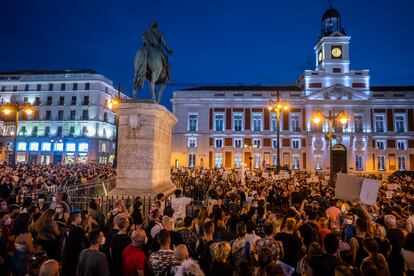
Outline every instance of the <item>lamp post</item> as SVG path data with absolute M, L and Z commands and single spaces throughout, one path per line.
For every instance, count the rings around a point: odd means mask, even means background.
M 281 111 L 288 111 L 289 109 L 288 105 L 284 102 L 280 100 L 280 95 L 278 90 L 277 92 L 277 97 L 276 102 L 272 101 L 270 103 L 269 108 L 268 106 L 269 111 L 273 111 L 275 112 L 276 120 L 276 134 L 277 132 L 276 141 L 277 145 L 276 148 L 277 152 L 276 161 L 276 173 L 278 174 L 280 170 L 280 115 Z
M 339 112 L 335 114 L 334 112 L 330 110 L 328 114 L 329 115 L 326 115 L 319 111 L 317 111 L 312 120 L 317 125 L 321 122 L 323 118 L 328 120 L 328 133 L 325 137 L 328 141 L 329 142 L 330 162 L 330 181 L 332 184 L 333 178 L 333 170 L 332 149 L 333 129 L 334 123 L 337 119 L 343 125 L 347 124 L 348 119 L 344 112 Z
M 15 167 L 16 161 L 16 154 L 17 150 L 16 148 L 18 132 L 19 116 L 20 111 L 24 111 L 27 115 L 31 115 L 33 112 L 33 108 L 29 105 L 31 104 L 23 104 L 18 102 L 14 102 L 12 103 L 8 103 L 0 107 L 0 108 L 4 115 L 8 116 L 9 115 L 14 112 L 15 114 L 15 132 L 9 134 L 14 135 L 13 146 L 13 153 L 12 157 L 11 162 L 10 161 L 12 167 Z
M 115 130 L 115 150 L 114 154 L 113 167 L 117 168 L 117 162 L 118 144 L 119 120 L 118 116 L 114 111 Z M 119 92 L 117 97 L 114 97 L 109 100 L 108 105 L 108 107 L 111 111 L 115 107 L 121 103 L 120 92 Z

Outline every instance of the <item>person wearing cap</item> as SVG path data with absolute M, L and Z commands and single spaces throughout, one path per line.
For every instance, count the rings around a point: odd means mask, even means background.
M 86 234 L 84 230 L 81 226 L 82 225 L 81 212 L 75 208 L 71 213 L 68 219 L 68 234 L 65 239 L 65 244 L 63 258 L 62 266 L 64 275 L 76 275 L 76 267 L 78 260 L 79 255 L 83 249 L 87 248 L 88 244 Z

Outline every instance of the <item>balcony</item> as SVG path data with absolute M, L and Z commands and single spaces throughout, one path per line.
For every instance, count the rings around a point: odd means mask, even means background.
M 406 133 L 405 128 L 396 128 L 396 133 L 405 133 L 405 131 Z
M 291 132 L 301 132 L 301 128 L 299 127 L 293 127 L 291 130 Z

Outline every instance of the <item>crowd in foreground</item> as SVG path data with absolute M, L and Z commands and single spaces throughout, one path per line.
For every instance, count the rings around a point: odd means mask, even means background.
M 383 179 L 376 205 L 367 206 L 356 200 L 350 202 L 334 198 L 334 187 L 321 176 L 304 173 L 285 174 L 279 178 L 260 170 L 242 175 L 236 171 L 191 169 L 172 169 L 172 178 L 179 188 L 171 199 L 159 194 L 148 215 L 142 212 L 142 200 L 138 196 L 130 207 L 125 206 L 124 200 L 117 200 L 109 213 L 103 214 L 99 209 L 99 200 L 91 199 L 87 210 L 72 209 L 62 193 L 56 193 L 51 203 L 46 202 L 42 196 L 26 197 L 22 204 L 17 204 L 11 193 L 5 197 L 1 193 L 0 228 L 0 275 L 195 275 L 364 275 L 414 275 L 414 189 L 411 178 L 407 176 L 393 176 Z M 39 184 L 31 174 L 7 172 L 18 176 L 18 180 L 12 178 L 12 190 L 20 190 L 28 181 L 31 186 Z M 191 197 L 186 197 L 195 189 L 206 191 L 208 201 L 190 213 Z M 11 176 L 2 173 L 1 185 L 9 183 Z M 391 197 L 387 189 L 389 184 L 398 184 Z M 42 182 L 49 182 L 48 176 L 42 176 Z

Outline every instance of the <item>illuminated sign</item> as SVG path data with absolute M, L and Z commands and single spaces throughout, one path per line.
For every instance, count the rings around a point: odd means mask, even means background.
M 79 153 L 77 154 L 81 157 L 83 157 L 87 156 L 87 153 Z
M 20 142 L 18 143 L 17 144 L 17 151 L 26 151 L 27 149 L 27 143 L 25 142 Z
M 79 143 L 78 146 L 78 151 L 81 152 L 88 152 L 88 143 Z
M 39 143 L 37 142 L 31 142 L 29 145 L 29 151 L 39 151 Z
M 76 154 L 72 152 L 68 152 L 67 151 L 66 156 L 73 156 Z
M 76 144 L 74 143 L 67 143 L 66 146 L 66 151 L 69 152 L 75 152 L 76 150 Z
M 51 143 L 49 142 L 43 142 L 41 145 L 41 151 L 43 152 L 47 151 L 51 151 Z
M 54 151 L 58 152 L 62 152 L 63 150 L 63 143 L 55 143 L 54 146 Z

